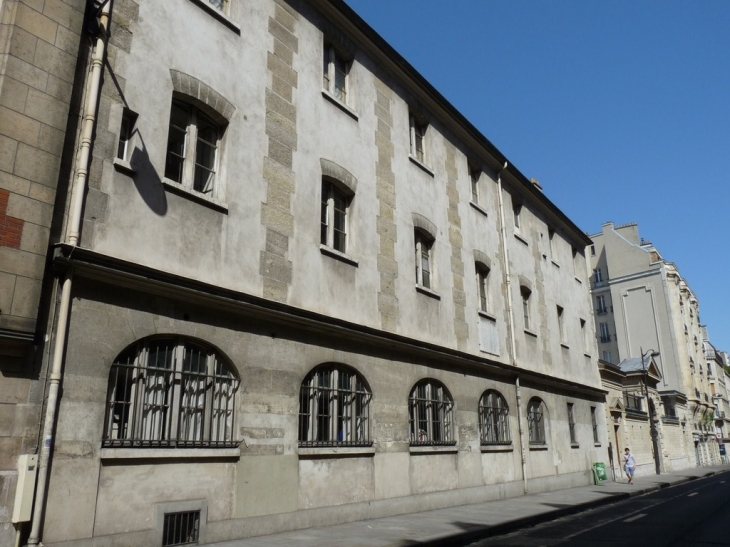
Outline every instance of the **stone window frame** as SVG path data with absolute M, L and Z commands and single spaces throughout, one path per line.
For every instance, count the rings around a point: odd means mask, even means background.
M 556 313 L 558 325 L 559 339 L 561 346 L 567 348 L 568 344 L 567 331 L 565 327 L 565 311 L 564 306 L 556 305 Z
M 308 372 L 301 384 L 299 396 L 298 435 L 298 445 L 300 449 L 343 447 L 356 448 L 368 448 L 373 446 L 371 406 L 373 396 L 372 391 L 365 377 L 354 368 L 342 363 L 322 363 Z
M 590 406 L 591 422 L 593 435 L 594 445 L 596 446 L 600 446 L 600 441 L 598 429 L 598 423 L 596 413 L 596 406 Z
M 218 127 L 218 135 L 216 156 L 216 174 L 212 192 L 205 193 L 197 191 L 192 187 L 193 181 L 190 174 L 180 182 L 165 177 L 161 180 L 166 188 L 179 194 L 190 198 L 202 204 L 227 212 L 226 195 L 226 167 L 225 160 L 227 144 L 226 139 L 227 130 L 236 109 L 234 105 L 211 87 L 195 77 L 170 68 L 173 91 L 170 103 L 171 107 L 169 118 L 171 118 L 173 102 L 177 101 L 188 105 L 208 118 Z M 195 148 L 186 151 L 186 165 L 194 164 L 196 160 L 192 157 L 195 152 Z M 195 135 L 186 130 L 186 145 Z M 168 151 L 166 146 L 165 155 L 166 166 Z M 193 171 L 189 167 L 188 174 Z
M 510 422 L 509 406 L 504 397 L 499 391 L 492 389 L 488 389 L 480 396 L 478 411 L 479 419 L 480 443 L 482 446 L 489 445 L 511 445 Z M 489 431 L 495 432 L 490 435 Z
M 139 339 L 119 353 L 110 367 L 102 441 L 102 448 L 127 450 L 154 449 L 192 450 L 211 449 L 237 449 L 240 443 L 236 438 L 236 424 L 237 396 L 241 383 L 235 367 L 226 356 L 208 343 L 194 338 L 172 334 L 161 334 Z M 195 370 L 195 364 L 205 368 Z
M 455 412 L 453 399 L 449 391 L 443 383 L 433 378 L 426 378 L 417 382 L 410 391 L 408 402 L 409 418 L 409 443 L 411 447 L 452 447 L 456 445 L 455 431 Z M 421 429 L 422 424 L 427 429 Z
M 320 251 L 324 254 L 358 267 L 358 263 L 350 254 L 352 245 L 351 222 L 352 205 L 356 194 L 358 181 L 347 169 L 331 161 L 321 157 L 320 162 L 322 177 L 320 200 Z M 344 218 L 344 248 L 337 248 L 334 244 L 334 234 L 335 200 L 339 196 L 345 203 Z M 327 200 L 323 199 L 327 193 Z

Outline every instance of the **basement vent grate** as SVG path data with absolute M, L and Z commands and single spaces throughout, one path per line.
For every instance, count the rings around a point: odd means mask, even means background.
M 171 513 L 165 513 L 164 519 L 162 547 L 185 545 L 197 544 L 199 539 L 200 517 L 200 510 L 194 511 Z

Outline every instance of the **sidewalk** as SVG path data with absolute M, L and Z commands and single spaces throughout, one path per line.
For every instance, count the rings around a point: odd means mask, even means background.
M 698 478 L 730 471 L 730 465 L 712 467 L 692 468 L 669 474 L 636 476 L 634 486 L 624 482 L 603 482 L 601 486 L 585 486 L 495 501 L 357 522 L 320 528 L 315 528 L 219 543 L 209 545 L 220 547 L 353 547 L 460 546 L 488 537 L 508 533 L 518 529 L 575 513 Z

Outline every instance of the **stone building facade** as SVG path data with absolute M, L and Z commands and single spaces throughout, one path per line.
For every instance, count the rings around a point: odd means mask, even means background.
M 102 31 L 79 44 L 84 60 L 73 83 L 84 91 L 64 130 L 74 138 L 62 158 L 70 172 L 58 172 L 57 227 L 48 256 L 46 314 L 32 366 L 50 378 L 44 425 L 33 433 L 43 440 L 32 523 L 17 525 L 22 537 L 47 545 L 170 544 L 169 524 L 204 543 L 511 496 L 591 482 L 591 463 L 607 459 L 604 394 L 599 377 L 585 253 L 590 240 L 522 173 L 356 14 L 338 0 L 149 0 L 113 0 L 87 19 L 92 35 L 97 15 Z M 9 490 L 6 506 L 10 512 L 15 494 Z M 96 96 L 94 70 L 102 75 Z
M 714 404 L 703 349 L 698 300 L 674 264 L 665 260 L 651 243 L 640 238 L 636 223 L 616 226 L 609 222 L 603 225 L 602 232 L 591 236 L 593 244 L 587 249 L 592 270 L 591 285 L 597 341 L 602 360 L 616 364 L 655 350 L 660 353 L 655 358 L 659 380 L 656 388 L 661 398 L 661 405 L 657 413 L 663 423 L 674 425 L 677 420 L 683 433 L 681 443 L 677 433 L 659 438 L 658 447 L 665 470 L 670 471 L 692 466 L 717 464 L 721 460 L 714 430 Z
M 59 231 L 59 216 L 54 216 L 57 203 L 62 208 L 65 184 L 69 176 L 76 122 L 69 115 L 78 99 L 78 83 L 86 63 L 85 49 L 80 45 L 86 0 L 0 0 L 0 545 L 14 545 L 15 531 L 11 523 L 18 475 L 18 458 L 20 454 L 31 454 L 37 451 L 45 377 L 41 367 L 48 310 L 48 291 L 52 282 L 46 275 L 48 244 Z

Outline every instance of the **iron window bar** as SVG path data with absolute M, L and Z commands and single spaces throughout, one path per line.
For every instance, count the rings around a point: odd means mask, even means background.
M 498 392 L 492 391 L 488 391 L 481 397 L 479 408 L 480 439 L 481 445 L 507 445 L 511 444 L 511 440 L 509 426 L 509 409 L 504 399 Z
M 241 382 L 208 349 L 174 340 L 157 340 L 134 348 L 124 353 L 115 361 L 110 371 L 106 416 L 102 447 L 189 448 L 236 448 L 240 443 L 234 440 L 235 422 L 235 396 Z
M 409 418 L 410 446 L 454 446 L 457 440 L 453 439 L 452 426 L 453 403 L 442 384 L 435 381 L 424 381 L 414 387 L 409 398 Z
M 361 377 L 357 374 L 339 367 L 320 367 L 307 377 L 300 388 L 299 435 L 299 447 L 333 447 L 337 446 L 366 447 L 372 446 L 373 442 L 370 437 L 370 404 L 372 396 Z
M 164 514 L 162 547 L 168 547 L 186 545 L 198 544 L 199 540 L 200 518 L 200 511 L 194 511 L 171 513 Z

